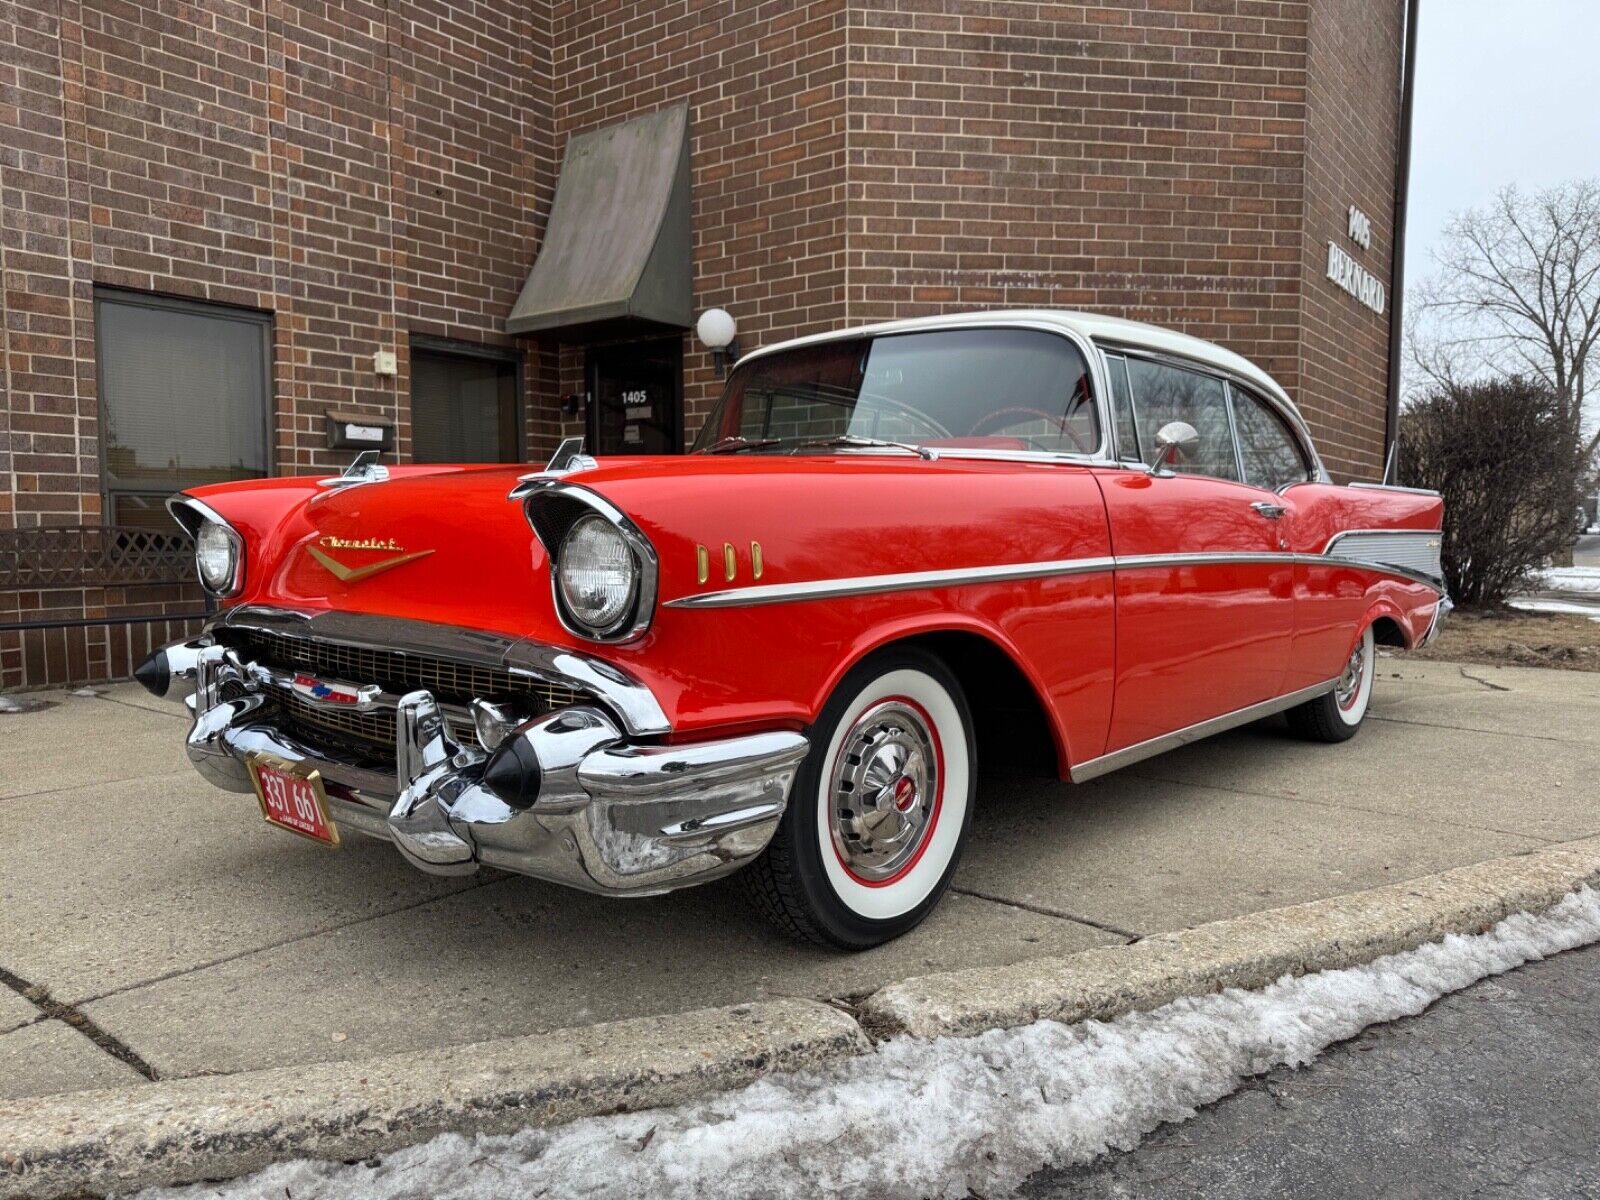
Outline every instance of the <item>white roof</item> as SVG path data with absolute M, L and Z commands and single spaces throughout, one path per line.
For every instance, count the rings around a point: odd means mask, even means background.
M 753 351 L 752 356 L 800 344 L 864 334 L 898 333 L 915 330 L 1017 322 L 1056 325 L 1098 343 L 1143 349 L 1192 361 L 1236 376 L 1266 392 L 1300 418 L 1299 411 L 1282 387 L 1268 374 L 1246 358 L 1213 343 L 1163 327 L 1092 312 L 1048 309 L 1016 309 L 1012 310 L 982 310 L 914 318 L 838 330 L 787 341 Z

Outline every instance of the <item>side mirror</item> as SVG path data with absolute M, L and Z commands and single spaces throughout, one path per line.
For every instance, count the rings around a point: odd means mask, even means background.
M 1163 426 L 1156 434 L 1156 449 L 1150 464 L 1150 471 L 1159 473 L 1181 458 L 1190 458 L 1199 445 L 1199 434 L 1192 425 L 1181 421 L 1173 421 Z

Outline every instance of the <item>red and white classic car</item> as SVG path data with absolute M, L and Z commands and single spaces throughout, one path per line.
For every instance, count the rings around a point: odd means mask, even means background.
M 1435 494 L 1330 482 L 1295 405 L 1269 376 L 1236 354 L 1171 331 L 1095 315 L 1030 310 L 915 320 L 799 339 L 751 353 L 737 364 L 691 455 L 594 460 L 567 446 L 545 470 L 360 464 L 336 478 L 283 478 L 199 488 L 173 498 L 173 513 L 195 537 L 201 582 L 226 605 L 200 638 L 158 651 L 137 673 L 149 689 L 190 703 L 189 758 L 216 785 L 255 795 L 267 820 L 330 844 L 351 831 L 389 839 L 422 870 L 455 874 L 490 866 L 609 894 L 653 894 L 741 870 L 754 904 L 792 933 L 838 947 L 868 947 L 915 927 L 946 890 L 979 801 L 978 769 L 1035 770 L 1076 782 L 1280 710 L 1305 737 L 1342 742 L 1360 727 L 1372 692 L 1374 647 L 1424 644 L 1447 608 L 1439 568 L 1441 503 Z

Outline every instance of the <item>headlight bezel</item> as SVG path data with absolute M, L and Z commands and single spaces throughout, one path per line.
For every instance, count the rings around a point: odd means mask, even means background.
M 238 595 L 243 591 L 246 574 L 247 555 L 244 539 L 232 525 L 216 511 L 195 498 L 180 494 L 169 499 L 167 506 L 172 516 L 194 540 L 196 577 L 199 584 L 207 594 L 220 599 L 227 599 Z M 213 527 L 220 530 L 226 539 L 231 551 L 230 571 L 221 588 L 209 584 L 200 562 L 200 541 L 203 531 Z
M 638 526 L 610 501 L 585 487 L 553 479 L 529 481 L 522 495 L 525 516 L 546 552 L 554 608 L 559 621 L 565 630 L 587 641 L 616 644 L 637 640 L 647 632 L 654 617 L 660 563 L 654 547 Z M 631 599 L 617 618 L 605 625 L 592 625 L 571 609 L 562 586 L 562 552 L 571 533 L 585 520 L 598 516 L 619 535 L 632 560 L 634 579 Z

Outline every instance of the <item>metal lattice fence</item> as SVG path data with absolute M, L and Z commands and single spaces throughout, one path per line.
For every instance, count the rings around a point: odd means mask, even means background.
M 79 525 L 0 530 L 0 591 L 185 584 L 193 581 L 193 547 L 185 533 L 120 527 Z

